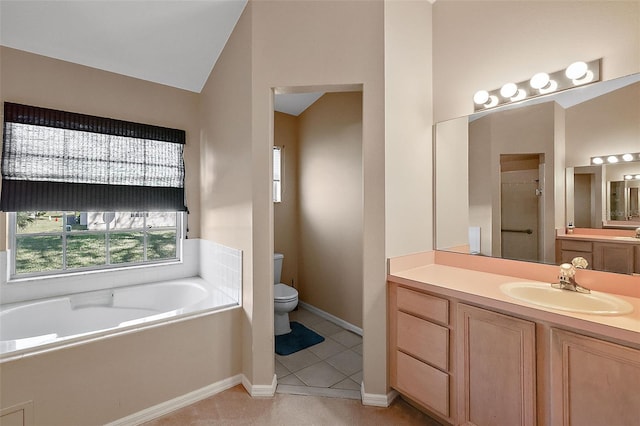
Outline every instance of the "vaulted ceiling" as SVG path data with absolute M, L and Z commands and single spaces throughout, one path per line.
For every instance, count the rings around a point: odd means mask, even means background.
M 153 1 L 80 1 L 50 0 L 46 1 L 2 0 L 0 4 L 0 44 L 9 47 L 195 92 L 200 92 L 206 81 L 246 4 L 247 0 Z

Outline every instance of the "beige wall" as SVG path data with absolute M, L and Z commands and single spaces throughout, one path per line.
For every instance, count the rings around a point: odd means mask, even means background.
M 253 225 L 253 158 L 251 121 L 252 83 L 252 20 L 251 7 L 247 6 L 201 93 L 201 206 L 201 228 L 203 237 L 243 251 L 242 328 L 242 349 L 235 355 L 242 359 L 242 369 L 249 382 L 254 383 L 255 358 L 252 340 L 256 338 L 255 323 L 272 323 L 273 308 L 270 315 L 259 305 L 269 303 L 267 299 L 258 299 L 254 293 L 253 279 L 254 275 Z M 265 370 L 273 369 L 273 357 L 261 359 Z M 270 384 L 272 380 L 264 375 L 260 384 Z M 271 333 L 263 333 L 262 338 L 273 340 Z M 262 311 L 262 316 L 255 318 L 255 309 Z
M 299 279 L 300 299 L 356 326 L 362 327 L 362 230 L 363 226 L 362 191 L 362 93 L 356 92 L 327 93 L 300 115 L 299 128 L 299 208 L 300 216 L 299 239 L 300 254 L 299 265 Z
M 432 58 L 432 5 L 428 0 L 410 1 L 386 0 L 384 4 L 385 140 L 385 229 L 387 258 L 433 249 L 432 155 L 433 95 L 432 77 L 434 64 Z
M 563 69 L 573 61 L 603 58 L 602 78 L 606 80 L 634 73 L 640 70 L 640 1 L 627 1 L 437 1 L 433 7 L 433 53 L 434 117 L 437 122 L 473 113 L 472 95 L 479 89 L 493 90 L 510 81 L 525 81 L 538 71 L 551 72 Z
M 256 1 L 249 4 L 253 15 L 253 35 L 252 56 L 253 88 L 252 107 L 254 199 L 254 300 L 261 310 L 255 312 L 253 350 L 256 368 L 261 368 L 261 373 L 254 376 L 263 384 L 273 373 L 268 364 L 273 358 L 272 291 L 273 209 L 270 186 L 270 154 L 273 138 L 272 87 L 308 86 L 314 88 L 348 84 L 363 85 L 362 149 L 363 161 L 363 261 L 361 266 L 363 275 L 364 381 L 366 393 L 384 394 L 388 391 L 386 373 L 386 298 L 384 188 L 384 99 L 383 48 L 384 38 L 383 1 L 305 2 L 275 1 Z
M 599 155 L 618 154 L 640 151 L 640 82 L 598 97 L 591 100 L 566 109 L 566 149 L 567 167 L 585 166 L 590 164 L 590 157 Z
M 281 155 L 282 159 L 282 194 L 281 203 L 274 203 L 274 251 L 285 255 L 282 273 L 281 282 L 298 287 L 299 283 L 298 274 L 298 240 L 299 230 L 298 225 L 299 221 L 298 200 L 298 156 L 299 118 L 295 116 L 278 112 L 274 112 L 274 145 L 282 147 Z
M 435 166 L 437 179 L 435 183 L 435 198 L 434 205 L 436 217 L 439 217 L 435 248 L 440 249 L 451 249 L 467 245 L 469 241 L 469 235 L 470 217 L 469 202 L 472 197 L 476 197 L 477 189 L 469 192 L 469 168 L 469 120 L 465 117 L 440 123 L 435 130 Z M 483 227 L 482 231 L 490 234 L 490 229 Z M 472 157 L 474 161 L 478 159 L 477 155 Z M 480 150 L 479 155 L 488 150 Z
M 0 74 L 0 85 L 2 89 L 2 101 L 12 102 L 149 124 L 185 130 L 187 138 L 185 150 L 187 204 L 189 208 L 189 237 L 196 238 L 200 236 L 199 158 L 199 132 L 198 95 L 194 93 L 87 67 L 0 46 L 1 65 Z M 0 241 L 5 242 L 5 228 L 0 229 Z

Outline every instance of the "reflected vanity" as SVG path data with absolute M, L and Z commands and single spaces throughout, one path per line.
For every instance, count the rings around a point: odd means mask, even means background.
M 640 150 L 640 73 L 562 92 L 436 124 L 434 161 L 435 179 L 435 249 L 559 265 L 576 256 L 586 257 L 593 269 L 630 274 L 640 272 L 640 239 L 635 238 L 635 229 L 640 227 L 640 157 L 607 164 L 607 156 L 614 154 L 636 153 Z M 594 165 L 590 159 L 602 155 L 605 164 Z

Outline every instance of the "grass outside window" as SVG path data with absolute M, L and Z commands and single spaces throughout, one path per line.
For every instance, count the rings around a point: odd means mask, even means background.
M 14 263 L 14 275 L 19 276 L 56 273 L 86 269 L 99 269 L 127 265 L 178 259 L 177 247 L 180 236 L 177 213 L 131 212 L 104 213 L 100 212 L 20 212 L 15 214 L 13 244 L 15 248 Z

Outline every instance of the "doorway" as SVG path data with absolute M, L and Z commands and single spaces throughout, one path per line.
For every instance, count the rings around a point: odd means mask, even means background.
M 531 261 L 541 261 L 542 226 L 541 222 L 542 198 L 543 194 L 542 185 L 543 167 L 542 154 L 502 154 L 500 158 L 501 174 L 500 194 L 501 216 L 501 256 L 507 259 Z
M 288 386 L 303 386 L 336 390 L 359 397 L 362 368 L 362 356 L 363 242 L 362 112 L 362 90 L 329 87 L 323 89 L 323 94 L 297 115 L 276 109 L 274 113 L 274 146 L 280 147 L 282 172 L 280 177 L 281 200 L 274 203 L 274 251 L 285 254 L 281 282 L 295 287 L 299 294 L 299 310 L 290 314 L 290 320 L 300 322 L 325 337 L 325 342 L 308 349 L 309 353 L 295 356 L 311 363 L 308 367 L 280 356 L 275 357 L 280 392 Z M 292 89 L 285 89 L 286 97 Z

